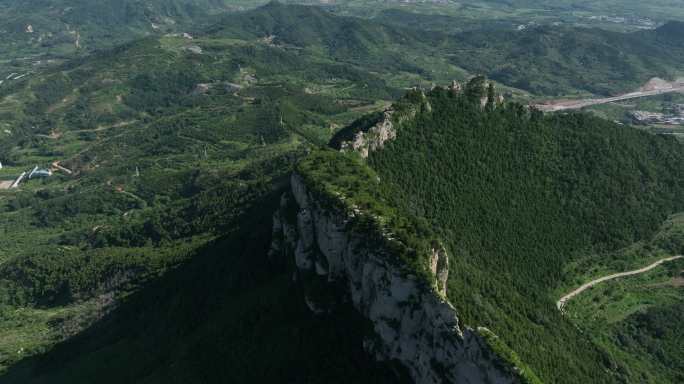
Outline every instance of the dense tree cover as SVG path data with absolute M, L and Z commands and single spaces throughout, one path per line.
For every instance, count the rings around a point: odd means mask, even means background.
M 43 0 L 30 2 L 7 0 L 0 4 L 0 24 L 4 26 L 5 39 L 0 43 L 0 50 L 6 54 L 8 59 L 14 59 L 9 64 L 4 62 L 0 64 L 0 70 L 8 68 L 26 70 L 30 67 L 34 55 L 59 60 L 70 57 L 77 57 L 85 52 L 90 52 L 154 34 L 178 32 L 193 32 L 212 23 L 214 14 L 226 12 L 239 5 L 235 1 L 248 4 L 248 0 L 155 0 L 151 1 L 131 0 Z M 26 33 L 27 25 L 32 25 L 33 33 Z
M 582 114 L 544 116 L 515 104 L 508 104 L 488 111 L 481 108 L 478 95 L 468 97 L 437 89 L 427 96 L 433 109 L 400 126 L 398 138 L 370 156 L 369 163 L 378 174 L 394 204 L 428 220 L 448 246 L 451 256 L 449 295 L 466 324 L 489 327 L 512 347 L 547 382 L 610 382 L 620 377 L 618 372 L 606 373 L 606 367 L 621 364 L 595 347 L 559 314 L 549 293 L 561 277 L 562 265 L 583 252 L 614 249 L 649 236 L 669 214 L 682 209 L 684 190 L 681 145 L 668 138 L 651 135 Z
M 151 37 L 70 61 L 0 88 L 2 121 L 0 157 L 3 179 L 35 166 L 47 167 L 56 160 L 74 173 L 56 172 L 50 179 L 26 181 L 20 189 L 0 194 L 1 269 L 0 274 L 0 338 L 13 340 L 0 346 L 0 372 L 27 356 L 43 353 L 57 342 L 80 331 L 116 304 L 176 269 L 185 270 L 188 258 L 201 257 L 194 250 L 212 240 L 242 229 L 260 234 L 244 247 L 267 245 L 270 219 L 264 199 L 280 200 L 269 193 L 282 190 L 294 162 L 302 155 L 304 143 L 325 144 L 334 126 L 345 124 L 363 112 L 356 107 L 374 110 L 377 99 L 390 99 L 400 92 L 367 68 L 338 63 L 322 54 L 233 39 L 166 37 Z M 362 353 L 360 336 L 353 331 L 338 333 L 325 323 L 307 318 L 299 295 L 289 295 L 289 271 L 273 272 L 278 284 L 267 281 L 265 271 L 263 277 L 248 287 L 269 297 L 251 307 L 244 304 L 255 296 L 234 301 L 222 295 L 233 275 L 218 276 L 202 295 L 216 294 L 214 301 L 225 300 L 244 309 L 216 315 L 232 330 L 256 335 L 258 323 L 277 332 L 300 321 L 304 330 L 315 322 L 320 338 L 302 341 L 300 335 L 282 339 L 282 354 L 276 354 L 270 370 L 254 369 L 236 380 L 250 383 L 262 376 L 274 381 L 282 371 L 295 380 L 329 381 L 330 376 L 361 382 L 365 371 L 379 370 Z M 176 347 L 195 343 L 175 333 L 174 320 L 199 310 L 187 296 L 183 305 L 173 309 L 169 333 L 158 333 L 142 353 L 155 356 L 136 373 L 142 381 L 149 369 L 159 369 L 161 383 L 165 377 L 158 345 L 177 339 Z M 266 334 L 254 344 L 255 337 L 238 339 L 226 334 L 213 352 L 229 357 L 226 366 L 241 366 L 244 353 L 225 355 L 222 345 L 230 339 L 237 351 L 249 346 L 254 364 L 272 351 Z M 178 352 L 182 367 L 204 363 L 203 372 L 187 368 L 183 373 L 220 381 L 222 373 L 205 354 Z M 125 311 L 117 317 L 117 339 L 127 338 L 126 331 L 141 321 L 137 311 Z M 317 349 L 341 345 L 338 337 L 344 337 L 350 347 L 313 357 Z M 274 301 L 280 305 L 272 318 L 259 323 L 259 314 Z M 263 255 L 251 248 L 234 258 L 258 258 L 263 266 Z M 79 362 L 79 370 L 106 364 L 107 356 L 101 355 L 99 362 Z M 122 368 L 108 374 L 114 382 L 129 381 Z M 264 205 L 257 222 L 248 225 L 254 204 Z M 159 298 L 150 293 L 136 308 L 146 308 Z M 227 253 L 243 243 L 233 240 L 221 243 Z M 65 371 L 55 370 L 44 380 L 52 382 Z M 159 313 L 167 313 L 171 302 L 159 306 Z M 311 361 L 303 366 L 289 363 L 299 359 Z M 202 55 L 188 50 L 195 45 L 203 49 Z M 92 376 L 77 377 L 87 383 Z M 204 279 L 198 270 L 194 280 Z M 134 361 L 136 353 L 125 353 Z M 236 260 L 220 259 L 230 265 Z
M 33 306 L 44 308 L 63 306 L 115 291 L 130 291 L 152 278 L 160 275 L 183 260 L 187 255 L 200 241 L 174 242 L 173 247 L 160 248 L 156 247 L 121 248 L 112 247 L 105 249 L 89 250 L 85 256 L 77 249 L 63 248 L 59 249 L 49 248 L 32 250 L 32 254 L 11 261 L 2 266 L 3 276 L 0 280 L 0 297 L 3 306 Z
M 126 103 L 132 106 L 139 106 L 145 108 L 146 111 L 153 112 L 160 108 L 169 107 L 177 103 L 183 97 L 191 93 L 198 83 L 201 83 L 204 79 L 193 76 L 192 72 L 181 70 L 173 70 L 167 72 L 157 73 L 153 72 L 143 73 L 136 76 L 131 80 L 131 85 L 132 89 L 131 93 L 127 98 Z
M 496 22 L 482 23 L 475 28 L 465 23 L 466 32 L 454 32 L 462 23 L 446 18 L 457 27 L 446 28 L 447 32 L 434 26 L 445 22 L 445 17 L 438 15 L 416 15 L 393 11 L 372 21 L 335 15 L 320 8 L 281 4 L 273 2 L 263 7 L 240 14 L 228 16 L 207 31 L 210 35 L 260 39 L 271 37 L 274 44 L 324 51 L 329 57 L 373 69 L 417 73 L 429 78 L 431 74 L 419 66 L 412 56 L 424 58 L 447 55 L 450 62 L 473 73 L 483 73 L 502 83 L 541 95 L 561 95 L 579 90 L 602 94 L 611 94 L 634 89 L 654 76 L 673 77 L 677 74 L 678 64 L 684 56 L 679 23 L 671 22 L 654 31 L 642 31 L 631 33 L 618 33 L 595 28 L 540 26 L 516 32 L 510 22 Z M 407 28 L 406 18 L 412 18 L 413 28 Z M 396 47 L 406 54 L 397 54 Z
M 522 384 L 542 384 L 541 380 L 536 375 L 533 370 L 528 367 L 519 357 L 516 352 L 511 349 L 496 335 L 488 329 L 480 326 L 477 330 L 478 334 L 482 337 L 490 348 L 501 358 L 508 363 L 510 367 L 515 367 L 516 369 L 512 374 L 516 375 Z
M 282 4 L 275 2 L 246 12 L 224 14 L 215 18 L 208 15 L 227 9 L 224 1 L 193 0 L 182 5 L 176 0 L 155 1 L 143 6 L 137 1 L 129 0 L 115 5 L 110 1 L 100 1 L 97 12 L 86 1 L 56 0 L 34 5 L 36 32 L 42 34 L 40 40 L 23 31 L 29 22 L 16 14 L 27 10 L 20 2 L 10 5 L 7 14 L 10 33 L 7 51 L 18 57 L 41 50 L 61 59 L 81 56 L 79 52 L 113 46 L 145 36 L 160 36 L 168 32 L 191 32 L 195 36 L 218 38 L 225 37 L 256 41 L 264 39 L 275 46 L 304 49 L 309 52 L 316 52 L 341 63 L 359 65 L 377 72 L 412 73 L 428 79 L 439 76 L 435 68 L 426 68 L 424 64 L 439 56 L 472 73 L 485 73 L 498 81 L 539 94 L 565 94 L 579 90 L 605 94 L 629 90 L 655 76 L 674 76 L 684 53 L 677 23 L 667 24 L 656 31 L 643 31 L 627 34 L 595 29 L 542 26 L 514 32 L 517 21 L 484 21 L 463 17 L 455 19 L 437 15 L 419 15 L 393 10 L 372 20 L 340 16 L 324 8 Z M 270 51 L 276 68 L 281 55 L 276 51 Z M 61 4 L 70 11 L 63 14 L 54 14 Z M 80 37 L 81 49 L 75 48 L 76 30 Z M 143 13 L 135 7 L 146 8 Z
M 201 168 L 195 171 L 153 172 L 141 177 L 134 193 L 110 186 L 94 184 L 72 188 L 68 191 L 45 189 L 32 193 L 21 193 L 9 201 L 0 214 L 18 214 L 26 218 L 25 231 L 40 237 L 43 231 L 54 233 L 44 245 L 38 238 L 23 252 L 3 264 L 4 275 L 0 280 L 0 293 L 3 303 L 17 305 L 62 305 L 106 291 L 117 290 L 122 287 L 101 285 L 106 281 L 123 273 L 128 280 L 142 281 L 150 274 L 157 274 L 186 257 L 190 250 L 208 239 L 234 229 L 236 218 L 245 214 L 260 197 L 269 193 L 274 188 L 279 188 L 297 156 L 295 151 L 254 163 L 239 172 L 209 170 Z M 5 228 L 8 243 L 17 235 Z
M 233 382 L 238 383 L 273 382 L 347 383 L 409 383 L 400 369 L 389 364 L 377 365 L 363 351 L 362 337 L 369 329 L 369 324 L 346 306 L 329 316 L 315 317 L 304 304 L 300 288 L 291 281 L 291 269 L 276 266 L 290 263 L 274 263 L 267 258 L 270 232 L 270 218 L 279 201 L 278 191 L 258 199 L 253 208 L 239 218 L 225 237 L 201 248 L 183 264 L 121 301 L 120 306 L 82 333 L 40 355 L 23 360 L 0 377 L 0 383 L 137 383 Z M 141 261 L 155 256 L 146 254 Z M 85 281 L 99 281 L 90 276 Z M 0 307 L 0 318 L 6 315 Z
M 645 273 L 602 283 L 574 298 L 564 309 L 567 317 L 597 344 L 623 363 L 613 368 L 619 372 L 623 382 L 658 383 L 677 383 L 681 381 L 682 367 L 682 354 L 680 346 L 682 336 L 678 312 L 682 310 L 683 295 L 684 261 L 680 259 L 667 262 L 661 266 Z M 588 278 L 594 275 L 593 270 L 607 264 L 611 265 L 609 271 L 631 270 L 643 266 L 647 260 L 657 260 L 672 255 L 659 248 L 658 240 L 652 239 L 615 252 L 618 256 L 612 260 L 596 257 L 591 258 L 592 262 L 577 267 L 578 275 Z M 656 237 L 669 236 L 666 223 Z M 624 262 L 627 267 L 615 268 Z M 637 264 L 631 259 L 636 257 Z M 601 275 L 611 273 L 603 271 Z
M 424 35 L 375 22 L 352 17 L 343 17 L 335 15 L 322 8 L 281 4 L 277 2 L 272 2 L 262 7 L 240 14 L 229 15 L 207 30 L 210 35 L 226 36 L 244 38 L 272 38 L 274 44 L 290 45 L 324 50 L 327 56 L 338 60 L 362 65 L 367 68 L 420 73 L 424 71 L 402 54 L 391 49 L 394 45 L 405 43 L 414 48 L 427 40 Z
M 667 378 L 670 382 L 675 383 L 684 381 L 684 353 L 681 347 L 684 342 L 684 332 L 679 321 L 684 310 L 684 300 L 675 304 L 664 307 L 658 307 L 638 312 L 630 316 L 618 325 L 612 336 L 620 347 L 637 356 L 648 356 L 659 363 L 658 367 L 659 371 L 657 376 Z M 653 377 L 647 377 L 643 381 L 653 381 Z
M 25 184 L 25 190 L 0 195 L 4 252 L 0 273 L 0 317 L 24 308 L 58 312 L 69 305 L 128 295 L 153 281 L 133 302 L 77 340 L 57 348 L 55 352 L 28 362 L 0 381 L 29 382 L 24 373 L 44 382 L 108 379 L 117 382 L 143 377 L 160 382 L 200 377 L 219 382 L 232 374 L 236 381 L 277 380 L 341 382 L 374 380 L 374 369 L 360 352 L 360 334 L 310 318 L 287 282 L 289 270 L 261 276 L 251 284 L 236 284 L 255 270 L 269 272 L 258 247 L 268 244 L 268 213 L 248 214 L 279 188 L 304 143 L 323 144 L 335 126 L 345 124 L 363 111 L 380 109 L 372 103 L 397 97 L 400 86 L 387 79 L 407 75 L 429 80 L 434 76 L 430 54 L 452 52 L 462 39 L 383 26 L 376 22 L 342 18 L 314 9 L 276 5 L 228 19 L 192 40 L 177 36 L 155 36 L 73 60 L 0 87 L 2 123 L 12 130 L 0 139 L 0 161 L 17 169 L 59 160 L 77 173 Z M 465 294 L 455 299 L 467 323 L 489 325 L 545 378 L 552 377 L 564 347 L 571 357 L 588 350 L 586 359 L 571 360 L 563 369 L 581 380 L 594 374 L 596 361 L 610 358 L 597 353 L 581 337 L 573 344 L 552 346 L 546 359 L 529 351 L 539 343 L 547 348 L 549 339 L 572 340 L 577 335 L 551 311 L 539 311 L 541 305 L 551 306 L 548 296 L 525 283 L 552 284 L 559 272 L 553 265 L 590 243 L 600 249 L 626 243 L 646 233 L 679 194 L 678 179 L 662 179 L 663 170 L 648 159 L 660 156 L 677 157 L 666 140 L 621 133 L 623 129 L 581 116 L 545 119 L 512 105 L 485 115 L 473 103 L 454 99 L 438 90 L 432 97 L 438 112 L 420 118 L 443 130 L 417 135 L 416 146 L 398 140 L 396 148 L 425 150 L 395 166 L 392 156 L 371 159 L 378 172 L 356 171 L 359 160 L 325 151 L 313 157 L 328 165 L 329 184 L 351 194 L 360 205 L 392 219 L 389 223 L 403 241 L 396 249 L 411 260 L 435 231 L 448 242 L 455 263 L 451 290 Z M 660 195 L 635 194 L 615 201 L 603 182 L 614 173 L 630 188 L 649 183 L 646 192 L 661 188 Z M 230 239 L 215 246 L 206 260 L 192 251 L 210 239 L 228 234 Z M 387 169 L 415 169 L 404 195 L 392 190 L 404 180 Z M 7 345 L 1 345 L 0 369 L 22 357 Z M 531 321 L 548 329 L 539 336 L 517 326 Z M 430 167 L 449 176 L 438 183 L 422 173 Z M 64 335 L 50 333 L 51 340 L 23 353 L 37 353 Z M 452 199 L 452 186 L 467 185 L 461 192 L 462 207 Z M 30 321 L 2 334 L 14 341 Z M 442 160 L 451 147 L 464 150 L 449 163 Z M 378 173 L 387 186 L 386 196 L 382 184 L 363 189 Z M 607 159 L 595 153 L 622 151 L 625 158 Z M 287 346 L 272 353 L 268 370 L 261 367 L 275 344 Z M 642 151 L 642 145 L 653 150 L 631 163 L 631 154 Z M 125 21 L 125 6 L 115 12 L 113 21 Z M 92 350 L 96 357 L 75 356 L 74 350 Z M 538 270 L 534 268 L 542 253 L 550 262 Z M 180 271 L 166 280 L 157 278 L 175 268 Z M 549 126 L 555 126 L 566 134 L 556 137 Z M 525 204 L 538 207 L 520 214 Z M 453 108 L 466 117 L 453 119 Z M 248 268 L 241 264 L 245 260 L 257 262 Z M 489 268 L 500 275 L 492 282 Z M 119 357 L 118 364 L 110 364 L 112 354 Z M 623 212 L 613 219 L 610 208 Z M 259 333 L 258 328 L 273 330 L 273 334 Z M 372 124 L 377 115 L 358 124 Z M 225 289 L 234 282 L 241 290 Z M 140 332 L 127 333 L 141 323 Z M 320 356 L 315 350 L 332 348 Z M 317 332 L 309 339 L 308 326 Z M 599 132 L 581 128 L 599 126 Z M 636 168 L 640 178 L 629 177 Z M 443 203 L 444 213 L 434 212 Z M 25 371 L 36 362 L 38 369 Z
M 419 276 L 420 282 L 430 285 L 435 281 L 429 272 L 428 253 L 437 241 L 425 220 L 393 207 L 385 197 L 377 176 L 362 160 L 355 152 L 346 154 L 329 150 L 320 150 L 311 154 L 296 165 L 296 173 L 303 178 L 308 188 L 317 196 L 317 200 L 327 208 L 350 216 L 349 229 L 365 236 L 366 245 L 392 258 L 388 260 L 407 273 Z M 354 214 L 354 210 L 360 210 L 363 214 Z M 387 238 L 386 233 L 391 233 L 392 240 Z
M 299 154 L 297 141 L 326 142 L 330 120 L 348 112 L 350 105 L 341 104 L 335 94 L 315 95 L 305 91 L 301 84 L 335 80 L 352 85 L 351 96 L 390 97 L 396 92 L 367 71 L 326 62 L 315 63 L 308 57 L 267 47 L 235 46 L 216 40 L 210 57 L 162 48 L 162 41 L 151 38 L 101 52 L 89 58 L 70 62 L 15 89 L 17 97 L 31 102 L 19 106 L 8 120 L 17 124 L 12 136 L 1 140 L 3 164 L 20 162 L 21 166 L 32 167 L 35 160 L 25 160 L 27 153 L 37 153 L 38 162 L 48 163 L 56 159 L 79 174 L 76 178 L 57 174 L 46 182 L 30 181 L 28 191 L 3 195 L 0 214 L 15 216 L 17 225 L 6 224 L 5 241 L 16 250 L 5 266 L 8 272 L 0 285 L 6 304 L 58 306 L 89 299 L 107 290 L 119 291 L 119 286 L 98 287 L 98 281 L 106 281 L 120 271 L 136 284 L 188 256 L 178 242 L 188 241 L 194 244 L 224 233 L 258 198 L 280 183 Z M 241 82 L 240 68 L 248 68 L 259 76 L 256 84 Z M 65 140 L 45 137 L 54 130 L 65 134 Z M 200 82 L 212 85 L 206 93 L 195 91 Z M 357 98 L 351 106 L 365 104 Z M 16 230 L 24 225 L 26 236 Z M 357 81 L 374 87 L 355 86 Z M 186 42 L 181 37 L 170 43 Z M 288 71 L 285 81 L 280 76 Z
M 494 29 L 485 34 L 480 30 L 458 34 L 457 49 L 462 53 L 453 56 L 453 62 L 472 72 L 485 73 L 494 80 L 538 94 L 559 95 L 578 89 L 600 94 L 613 94 L 636 88 L 654 76 L 673 77 L 677 75 L 677 64 L 684 56 L 681 34 L 681 23 L 671 22 L 654 31 L 643 31 L 632 33 L 621 33 L 602 30 L 597 28 L 589 29 L 546 26 L 531 28 L 521 32 L 511 32 L 510 28 Z

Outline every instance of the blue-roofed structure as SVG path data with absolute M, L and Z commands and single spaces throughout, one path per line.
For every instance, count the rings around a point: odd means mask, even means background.
M 52 176 L 52 171 L 48 169 L 42 169 L 37 167 L 39 166 L 36 166 L 30 173 L 28 177 L 28 179 L 41 178 L 46 178 Z

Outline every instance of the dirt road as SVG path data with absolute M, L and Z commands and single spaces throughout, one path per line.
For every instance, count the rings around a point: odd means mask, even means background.
M 70 175 L 74 172 L 60 165 L 60 161 L 55 161 L 51 164 L 52 166 L 52 167 L 56 169 L 64 172 Z
M 613 274 L 599 278 L 585 284 L 561 298 L 556 304 L 558 309 L 562 311 L 563 308 L 567 302 L 569 300 L 586 290 L 600 283 L 617 278 L 640 274 L 649 271 L 666 262 L 682 258 L 684 258 L 682 255 L 678 255 L 662 259 L 650 265 L 640 269 L 631 271 Z

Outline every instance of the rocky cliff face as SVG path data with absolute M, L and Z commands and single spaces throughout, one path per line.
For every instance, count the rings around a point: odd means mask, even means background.
M 407 368 L 416 383 L 517 383 L 516 376 L 487 346 L 484 340 L 474 331 L 460 326 L 456 311 L 446 299 L 446 283 L 448 275 L 448 256 L 442 246 L 435 243 L 430 253 L 429 266 L 434 276 L 433 286 L 426 284 L 400 266 L 388 251 L 369 241 L 367 235 L 353 228 L 350 224 L 356 217 L 364 214 L 358 210 L 343 212 L 326 206 L 309 189 L 301 177 L 296 174 L 291 179 L 292 193 L 283 196 L 281 210 L 275 214 L 272 256 L 293 257 L 296 265 L 296 277 L 304 284 L 309 284 L 314 288 L 307 293 L 306 302 L 315 313 L 325 312 L 331 304 L 342 296 L 373 324 L 374 336 L 366 339 L 365 348 L 379 360 L 395 360 Z M 327 285 L 337 287 L 333 294 L 321 294 Z
M 397 126 L 406 121 L 414 118 L 421 109 L 430 112 L 431 106 L 424 93 L 420 92 L 419 95 L 420 101 L 414 104 L 411 103 L 403 104 L 401 109 L 390 108 L 384 111 L 382 116 L 377 123 L 367 129 L 361 130 L 354 132 L 352 140 L 344 141 L 340 144 L 340 151 L 355 151 L 359 153 L 362 158 L 367 158 L 371 152 L 384 148 L 385 143 L 396 138 L 397 132 Z
M 396 138 L 396 130 L 392 121 L 393 110 L 385 110 L 379 122 L 366 131 L 360 131 L 355 134 L 352 140 L 342 143 L 341 148 L 342 151 L 357 151 L 363 158 L 367 158 L 370 152 L 374 151 L 383 147 L 386 142 L 395 138 Z

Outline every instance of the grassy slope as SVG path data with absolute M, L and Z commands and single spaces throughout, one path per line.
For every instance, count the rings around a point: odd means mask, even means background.
M 682 310 L 684 303 L 682 299 L 682 273 L 684 269 L 684 261 L 674 261 L 642 275 L 606 282 L 587 291 L 572 300 L 566 308 L 567 316 L 598 343 L 628 363 L 620 367 L 631 380 L 652 383 L 681 381 L 684 368 L 680 363 L 683 358 L 679 346 L 683 336 L 675 314 Z M 670 218 L 652 238 L 608 255 L 586 257 L 570 264 L 565 274 L 574 283 L 589 281 L 593 278 L 611 273 L 639 268 L 657 259 L 684 252 L 684 221 L 681 213 Z

